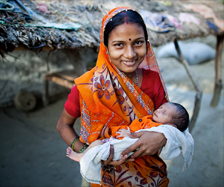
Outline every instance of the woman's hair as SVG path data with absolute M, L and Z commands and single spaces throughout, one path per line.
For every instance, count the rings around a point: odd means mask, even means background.
M 131 10 L 126 10 L 117 14 L 113 17 L 111 19 L 107 24 L 104 31 L 104 44 L 107 48 L 108 46 L 108 41 L 109 35 L 114 28 L 122 24 L 127 23 L 133 23 L 137 24 L 141 27 L 143 28 L 145 38 L 146 42 L 148 38 L 148 34 L 147 31 L 146 26 L 140 14 L 135 11 Z
M 176 105 L 177 110 L 177 112 L 172 118 L 172 123 L 177 126 L 178 129 L 182 132 L 186 130 L 189 124 L 189 115 L 186 109 L 181 105 L 177 103 L 170 103 L 173 104 L 175 107 Z

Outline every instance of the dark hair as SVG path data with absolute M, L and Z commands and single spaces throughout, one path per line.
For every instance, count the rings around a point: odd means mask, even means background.
M 171 101 L 171 105 L 172 104 L 175 106 L 176 106 L 178 112 L 172 117 L 172 123 L 177 126 L 178 129 L 182 132 L 186 130 L 189 124 L 189 115 L 186 109 L 181 105 L 177 103 L 173 103 Z
M 145 39 L 147 42 L 148 36 L 148 35 L 147 31 L 146 26 L 140 14 L 135 11 L 131 10 L 125 10 L 117 14 L 113 17 L 111 19 L 107 24 L 104 31 L 104 44 L 107 48 L 108 46 L 108 41 L 109 35 L 114 28 L 122 24 L 127 23 L 135 23 L 142 27 L 144 32 Z

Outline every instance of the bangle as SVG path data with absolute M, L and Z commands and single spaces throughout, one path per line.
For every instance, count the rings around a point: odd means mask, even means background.
M 87 148 L 89 146 L 85 144 L 80 150 L 79 153 L 83 153 Z
M 79 138 L 78 136 L 77 138 L 75 138 L 71 144 L 71 146 L 72 150 L 73 150 L 75 142 L 80 139 Z

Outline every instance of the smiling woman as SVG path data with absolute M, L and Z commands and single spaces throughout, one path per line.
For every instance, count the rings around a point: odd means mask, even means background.
M 64 106 L 65 106 L 57 125 L 57 129 L 66 143 L 76 152 L 83 152 L 88 145 L 97 140 L 102 140 L 111 136 L 110 128 L 122 125 L 130 125 L 135 119 L 150 115 L 161 105 L 168 101 L 167 93 L 162 78 L 154 53 L 148 41 L 148 36 L 145 24 L 139 13 L 127 7 L 119 7 L 112 10 L 103 18 L 101 30 L 101 39 L 100 48 L 96 65 L 93 69 L 76 79 L 75 80 L 76 86 L 73 87 Z M 148 186 L 149 184 L 155 186 L 167 186 L 169 181 L 166 172 L 166 165 L 156 153 L 166 144 L 166 139 L 162 133 L 150 132 L 144 132 L 138 135 L 139 140 L 131 146 L 121 153 L 123 157 L 119 160 L 113 160 L 113 154 L 114 150 L 112 145 L 110 154 L 108 158 L 102 160 L 103 168 L 102 166 L 100 182 L 90 181 L 92 186 L 99 184 L 106 187 L 113 186 Z M 75 121 L 81 114 L 81 131 L 79 139 L 73 127 Z M 129 153 L 135 151 L 129 159 L 127 159 Z M 142 69 L 138 68 L 141 64 Z

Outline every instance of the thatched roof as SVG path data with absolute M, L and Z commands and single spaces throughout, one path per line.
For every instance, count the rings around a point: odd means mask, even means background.
M 104 15 L 111 9 L 117 6 L 129 6 L 137 10 L 143 9 L 154 12 L 169 14 L 177 18 L 180 12 L 187 12 L 192 14 L 196 17 L 200 19 L 200 25 L 192 24 L 194 23 L 186 24 L 187 23 L 182 24 L 182 29 L 177 28 L 173 31 L 163 34 L 149 30 L 149 35 L 150 41 L 153 46 L 158 46 L 174 40 L 175 38 L 182 40 L 190 38 L 207 36 L 208 34 L 220 35 L 224 33 L 220 28 L 217 33 L 213 29 L 209 29 L 205 18 L 199 14 L 183 7 L 183 4 L 194 3 L 189 1 L 179 1 L 173 0 L 169 6 L 165 6 L 162 1 L 144 0 L 132 0 L 120 1 L 116 0 L 112 2 L 104 0 L 53 0 L 46 1 L 40 0 L 20 0 L 25 7 L 28 7 L 41 17 L 40 19 L 31 15 L 32 20 L 24 16 L 24 14 L 7 11 L 0 11 L 0 53 L 9 52 L 17 48 L 22 48 L 34 50 L 39 50 L 45 47 L 52 49 L 71 49 L 83 47 L 99 47 L 99 42 L 101 21 Z M 63 29 L 41 26 L 41 19 L 43 19 L 47 20 L 55 25 L 59 23 L 63 24 L 71 22 L 79 24 L 80 27 L 72 29 Z M 223 20 L 223 4 L 212 1 L 196 1 L 196 3 L 201 3 L 206 4 L 213 9 L 217 17 Z M 47 6 L 47 11 L 43 12 L 38 7 L 41 3 Z M 23 12 L 27 15 L 27 12 L 23 10 Z M 209 21 L 214 22 L 211 19 Z

